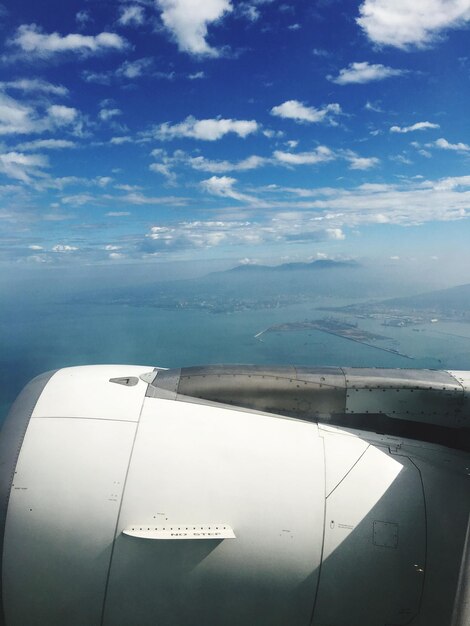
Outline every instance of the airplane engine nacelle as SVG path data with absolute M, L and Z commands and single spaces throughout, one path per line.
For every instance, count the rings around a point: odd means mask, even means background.
M 400 626 L 404 625 L 439 626 L 468 624 L 468 547 L 465 543 L 470 505 L 468 452 L 428 442 L 358 428 L 354 419 L 348 427 L 336 397 L 329 414 L 324 398 L 319 419 L 269 413 L 243 402 L 243 386 L 239 387 L 240 406 L 234 407 L 203 394 L 183 395 L 169 389 L 170 374 L 135 366 L 90 366 L 64 369 L 38 377 L 25 388 L 13 406 L 0 436 L 0 525 L 3 617 L 5 626 L 242 626 Z M 333 394 L 348 396 L 346 383 L 328 387 Z M 285 377 L 295 389 L 298 379 Z M 460 380 L 463 402 L 467 390 Z M 318 375 L 327 386 L 323 369 Z

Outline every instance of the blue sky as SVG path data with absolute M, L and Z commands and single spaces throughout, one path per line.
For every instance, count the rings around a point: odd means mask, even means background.
M 225 259 L 246 262 L 327 258 L 380 258 L 397 261 L 419 257 L 432 262 L 468 256 L 470 201 L 470 36 L 470 0 L 342 0 L 164 0 L 64 2 L 50 0 L 46 3 L 19 0 L 1 5 L 0 150 L 0 264 L 9 267 L 147 263 Z

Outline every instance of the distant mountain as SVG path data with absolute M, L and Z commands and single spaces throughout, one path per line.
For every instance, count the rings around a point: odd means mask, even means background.
M 414 313 L 448 317 L 450 319 L 470 322 L 470 283 L 449 288 L 421 293 L 415 295 L 382 300 L 364 301 L 341 307 L 324 307 L 323 310 L 338 311 L 356 314 L 372 313 L 391 314 L 397 313 L 410 315 Z
M 412 296 L 390 299 L 383 302 L 383 304 L 399 308 L 405 308 L 423 310 L 448 311 L 452 310 L 461 311 L 470 311 L 470 284 L 465 284 L 460 286 L 429 292 L 423 293 Z
M 250 264 L 239 265 L 221 273 L 252 272 L 284 272 L 312 270 L 321 270 L 335 268 L 360 267 L 360 265 L 355 261 L 346 261 L 326 260 L 320 259 L 308 263 L 300 262 L 294 262 L 273 266 Z

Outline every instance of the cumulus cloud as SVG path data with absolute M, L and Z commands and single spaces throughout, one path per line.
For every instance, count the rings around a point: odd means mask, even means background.
M 139 77 L 148 72 L 153 64 L 153 60 L 149 57 L 145 57 L 132 61 L 126 61 L 119 67 L 117 71 L 117 75 L 124 77 L 128 79 L 134 79 Z
M 100 120 L 106 122 L 122 114 L 121 110 L 117 108 L 102 108 L 99 112 L 99 116 Z
M 421 0 L 411 3 L 407 0 L 365 0 L 359 8 L 360 16 L 356 21 L 362 28 L 371 41 L 380 45 L 388 45 L 407 50 L 410 46 L 423 47 L 435 42 L 445 30 L 465 27 L 470 20 L 470 3 L 466 0 Z
M 0 135 L 24 134 L 33 133 L 40 133 L 66 126 L 72 127 L 73 131 L 79 133 L 83 125 L 83 121 L 82 117 L 77 109 L 63 105 L 51 105 L 47 106 L 45 111 L 39 112 L 31 106 L 23 104 L 7 95 L 0 92 Z
M 228 133 L 233 133 L 242 138 L 254 133 L 258 130 L 258 125 L 256 121 L 252 120 L 238 120 L 218 118 L 198 120 L 190 115 L 182 122 L 178 124 L 163 123 L 155 129 L 154 133 L 157 138 L 163 140 L 168 140 L 176 138 L 185 137 L 202 140 L 213 141 L 220 139 Z
M 0 92 L 0 135 L 13 134 L 22 134 L 34 132 L 35 124 L 35 113 L 31 107 L 20 103 L 16 100 Z
M 405 74 L 406 70 L 396 69 L 380 64 L 371 64 L 367 62 L 353 62 L 346 68 L 341 69 L 336 77 L 330 75 L 327 77 L 330 81 L 340 85 L 353 84 L 363 84 Z
M 380 160 L 376 157 L 361 157 L 351 151 L 347 151 L 345 155 L 346 160 L 349 161 L 349 169 L 356 170 L 367 170 L 375 167 L 380 164 Z
M 336 240 L 344 240 L 346 237 L 344 233 L 341 228 L 327 228 L 326 231 L 327 234 L 329 239 Z
M 181 51 L 198 56 L 216 57 L 220 55 L 220 51 L 210 46 L 206 39 L 208 32 L 208 26 L 217 22 L 225 15 L 233 10 L 230 0 L 206 0 L 202 2 L 194 2 L 194 0 L 155 0 L 161 11 L 161 18 L 165 27 L 171 34 Z
M 395 133 L 406 133 L 423 130 L 432 129 L 436 129 L 440 128 L 439 124 L 432 123 L 427 121 L 422 122 L 418 122 L 410 126 L 403 127 L 397 126 L 393 126 L 390 128 L 390 132 Z
M 295 153 L 280 151 L 275 151 L 273 155 L 276 160 L 281 164 L 289 166 L 302 165 L 314 165 L 320 163 L 328 162 L 333 160 L 337 157 L 332 150 L 325 146 L 319 146 L 313 151 L 307 152 Z
M 303 122 L 312 123 L 327 122 L 335 125 L 334 116 L 341 114 L 341 108 L 339 104 L 333 103 L 327 105 L 321 108 L 309 107 L 296 100 L 289 100 L 271 109 L 271 114 L 275 116 L 294 120 L 301 123 Z
M 52 251 L 58 253 L 67 253 L 76 251 L 80 248 L 73 246 L 66 244 L 58 244 L 53 246 Z
M 197 220 L 179 223 L 171 226 L 159 225 L 152 226 L 149 232 L 139 247 L 142 252 L 154 255 L 158 255 L 183 249 L 200 248 L 209 248 L 223 244 L 227 245 L 240 244 L 253 244 L 260 243 L 263 239 L 258 229 L 257 224 L 246 221 L 209 220 L 203 221 Z
M 237 162 L 230 162 L 226 160 L 214 161 L 201 156 L 188 158 L 188 162 L 191 167 L 196 170 L 214 173 L 225 173 L 231 171 L 247 171 L 259 168 L 270 162 L 272 160 L 255 155 L 250 156 Z
M 144 23 L 145 17 L 144 9 L 142 6 L 134 4 L 134 5 L 125 6 L 121 8 L 121 14 L 118 20 L 118 23 L 123 26 L 128 26 L 133 25 L 138 26 Z
M 35 24 L 21 25 L 10 43 L 18 47 L 29 56 L 34 55 L 45 58 L 49 57 L 53 55 L 67 52 L 94 55 L 110 50 L 121 50 L 126 48 L 127 44 L 126 40 L 116 33 L 104 32 L 94 36 L 78 34 L 70 34 L 63 36 L 56 32 L 49 34 L 43 32 L 40 27 Z
M 460 142 L 453 144 L 449 142 L 444 138 L 440 138 L 435 141 L 435 146 L 441 149 L 459 152 L 470 152 L 470 145 Z

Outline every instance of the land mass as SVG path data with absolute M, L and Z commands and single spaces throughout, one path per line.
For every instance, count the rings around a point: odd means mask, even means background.
M 322 310 L 334 311 L 352 315 L 361 318 L 382 318 L 384 326 L 409 326 L 440 321 L 446 321 L 470 323 L 470 283 L 450 288 L 422 293 L 411 296 L 388 299 L 380 301 L 368 301 L 340 307 L 318 307 Z
M 400 352 L 395 347 L 379 345 L 375 342 L 393 341 L 388 337 L 370 332 L 359 328 L 357 324 L 352 324 L 329 317 L 325 319 L 307 320 L 299 322 L 291 322 L 273 325 L 256 334 L 255 338 L 262 340 L 262 336 L 267 333 L 280 332 L 288 332 L 314 330 L 330 334 L 359 343 L 377 349 L 410 359 L 414 358 Z

